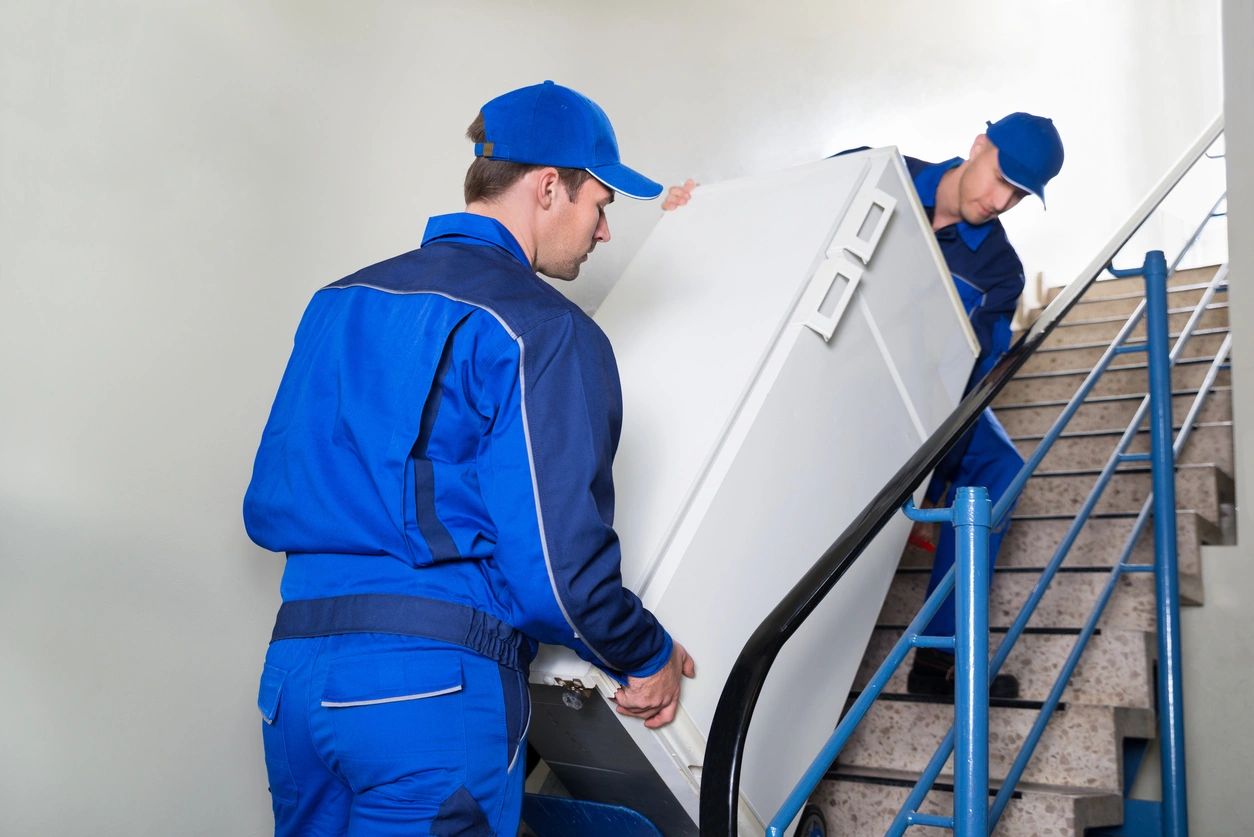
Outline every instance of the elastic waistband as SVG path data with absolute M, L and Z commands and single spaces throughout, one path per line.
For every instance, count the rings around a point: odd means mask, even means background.
M 532 645 L 524 634 L 491 615 L 462 604 L 413 596 L 385 594 L 359 594 L 327 598 L 288 601 L 281 604 L 270 641 L 359 633 L 383 633 L 427 638 L 458 645 L 492 659 L 511 669 L 525 672 L 531 661 Z

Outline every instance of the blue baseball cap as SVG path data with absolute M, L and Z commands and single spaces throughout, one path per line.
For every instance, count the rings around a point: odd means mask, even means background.
M 596 103 L 576 91 L 549 81 L 499 95 L 482 107 L 486 142 L 475 144 L 475 156 L 496 160 L 585 170 L 610 189 L 632 198 L 651 199 L 661 194 L 664 187 L 621 163 L 615 134 L 608 116 Z
M 1059 172 L 1064 160 L 1064 148 L 1059 134 L 1051 119 L 1017 111 L 989 125 L 985 134 L 998 150 L 998 160 L 1003 176 L 1013 185 L 1037 196 L 1045 204 L 1044 189 L 1047 182 Z

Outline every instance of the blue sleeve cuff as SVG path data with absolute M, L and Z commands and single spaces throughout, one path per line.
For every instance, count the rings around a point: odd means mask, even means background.
M 662 631 L 664 640 L 658 653 L 637 669 L 626 673 L 628 676 L 640 678 L 652 676 L 661 670 L 669 662 L 673 649 L 673 641 L 668 632 Z

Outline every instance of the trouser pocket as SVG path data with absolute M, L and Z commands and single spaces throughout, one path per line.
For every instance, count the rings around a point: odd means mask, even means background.
M 463 714 L 463 676 L 459 652 L 422 650 L 376 652 L 337 659 L 330 664 L 320 704 L 334 736 L 334 754 L 343 776 L 356 792 L 393 784 L 392 792 L 407 797 L 415 793 L 440 800 L 463 781 L 467 753 Z
M 527 674 L 499 665 L 504 706 L 506 741 L 507 746 L 505 761 L 508 771 L 513 771 L 517 765 L 520 752 L 525 752 L 526 735 L 529 727 L 531 707 Z
M 262 718 L 262 735 L 269 788 L 274 805 L 296 803 L 298 795 L 296 783 L 289 759 L 286 736 L 280 717 L 283 687 L 287 672 L 272 665 L 265 663 L 261 677 L 258 696 L 258 705 Z

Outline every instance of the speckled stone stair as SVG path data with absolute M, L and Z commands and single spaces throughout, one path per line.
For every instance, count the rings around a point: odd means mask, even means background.
M 1073 396 L 1089 373 L 1089 368 L 1066 371 L 1054 371 L 1020 374 L 1006 384 L 994 403 L 994 407 L 1057 400 L 1066 400 Z M 1147 368 L 1144 362 L 1138 362 L 1134 365 L 1107 371 L 1095 384 L 1089 396 L 1123 395 L 1146 392 Z M 1213 362 L 1213 358 L 1191 356 L 1177 360 L 1172 373 L 1173 389 L 1195 389 L 1200 386 Z M 1215 386 L 1231 387 L 1230 371 L 1222 368 L 1215 380 Z
M 1023 775 L 1023 781 L 1077 787 L 1117 794 L 1122 788 L 1121 743 L 1125 737 L 1146 738 L 1155 735 L 1152 710 L 1064 704 L 1058 705 Z M 953 702 L 919 700 L 911 696 L 885 694 L 873 704 L 837 761 L 843 769 L 888 769 L 920 772 L 953 723 Z M 990 780 L 1003 779 L 1039 713 L 1039 704 L 1029 701 L 993 701 L 989 713 Z M 942 778 L 952 778 L 952 756 L 941 773 Z
M 1141 276 L 1117 278 L 1104 276 L 1091 284 L 1083 298 L 1090 301 L 1133 294 L 1144 295 L 1145 281 Z M 1214 275 L 1216 267 L 1204 267 L 1178 271 L 1168 278 L 1168 288 L 1185 288 L 1200 284 L 1204 285 Z M 1123 268 L 1129 265 L 1118 265 Z
M 1087 431 L 1067 431 L 1056 440 L 1038 467 L 1044 471 L 1075 470 L 1100 468 L 1105 465 L 1125 431 L 1121 428 Z M 1177 464 L 1214 464 L 1226 473 L 1232 473 L 1234 453 L 1231 421 L 1199 423 L 1195 425 L 1176 460 Z M 1025 459 L 1032 455 L 1042 438 L 1038 435 L 1013 437 L 1015 444 Z M 1127 449 L 1127 453 L 1145 453 L 1150 451 L 1151 441 L 1149 432 L 1143 429 L 1131 440 Z M 1119 468 L 1126 469 L 1132 467 L 1134 463 L 1124 463 Z M 1178 435 L 1181 428 L 1176 426 L 1173 435 Z
M 1100 342 L 1107 346 L 1124 326 L 1130 312 L 1088 318 L 1074 317 L 1078 313 L 1073 309 L 1072 315 L 1056 326 L 1043 344 L 1044 350 Z M 1212 302 L 1207 306 L 1195 327 L 1197 329 L 1228 328 L 1228 306 L 1226 302 Z M 1193 306 L 1180 307 L 1168 311 L 1169 330 L 1173 335 L 1179 333 L 1193 315 Z M 1130 336 L 1131 341 L 1142 341 L 1146 333 L 1145 317 L 1141 317 Z
M 1044 567 L 1051 559 L 1072 524 L 1072 517 L 1014 518 L 1003 542 L 997 565 L 1004 568 Z M 1081 530 L 1064 561 L 1063 567 L 1110 567 L 1117 560 L 1136 520 L 1135 514 L 1092 517 Z M 1201 548 L 1203 544 L 1218 544 L 1222 542 L 1219 529 L 1192 510 L 1178 510 L 1176 514 L 1178 563 L 1180 576 L 1201 577 Z M 1148 564 L 1153 562 L 1154 534 L 1151 514 L 1132 551 L 1129 563 Z M 909 561 L 903 560 L 903 567 L 930 566 L 930 555 L 919 550 L 910 550 Z
M 1066 323 L 1121 315 L 1125 318 L 1132 313 L 1143 298 L 1143 289 L 1135 293 L 1127 293 L 1102 298 L 1082 299 L 1075 304 L 1060 327 Z M 1168 305 L 1170 309 L 1196 306 L 1204 294 L 1211 275 L 1209 272 L 1205 277 L 1193 283 L 1168 288 Z M 1212 298 L 1214 302 L 1227 302 L 1226 287 L 1220 286 Z
M 1023 489 L 1013 513 L 1019 517 L 1069 515 L 1077 514 L 1097 480 L 1098 470 L 1089 471 L 1037 472 Z M 1217 467 L 1207 464 L 1199 465 L 1181 464 L 1176 467 L 1176 508 L 1195 510 L 1213 524 L 1220 520 L 1220 503 L 1233 498 L 1231 478 Z M 1138 512 L 1152 493 L 1152 476 L 1148 469 L 1118 471 L 1110 478 L 1094 510 L 1098 514 Z
M 1093 367 L 1109 349 L 1109 340 L 1039 348 L 1021 368 L 1020 375 L 1048 371 L 1087 369 Z M 1214 357 L 1229 333 L 1227 327 L 1194 330 L 1185 344 L 1187 354 L 1196 357 Z M 1146 356 L 1142 353 L 1118 355 L 1106 366 L 1109 370 L 1141 366 Z M 1175 345 L 1180 335 L 1173 332 L 1170 336 L 1171 346 Z
M 1075 432 L 1127 427 L 1145 395 L 1144 391 L 1123 395 L 1089 398 L 1077 410 L 1067 427 L 1067 432 Z M 1017 404 L 1000 404 L 995 412 L 1002 425 L 1012 437 L 1043 434 L 1048 432 L 1066 404 L 1065 399 Z M 1232 421 L 1231 387 L 1216 387 L 1209 391 L 1202 404 L 1197 420 L 1201 422 Z M 1183 421 L 1197 395 L 1197 390 L 1177 389 L 1173 396 L 1173 420 L 1177 424 Z M 1142 425 L 1148 427 L 1147 417 Z
M 1059 571 L 1027 624 L 1033 628 L 1076 628 L 1083 625 L 1109 578 L 1109 570 L 1102 568 L 1074 568 Z M 1102 628 L 1141 631 L 1155 630 L 1156 612 L 1153 577 L 1150 573 L 1123 574 L 1097 626 Z M 998 568 L 990 591 L 989 610 L 990 626 L 995 629 L 1008 628 L 1016 618 L 1040 576 L 1040 571 L 1033 568 Z M 881 625 L 905 625 L 921 607 L 929 576 L 927 570 L 900 570 L 895 577 L 877 621 Z M 1181 599 L 1186 602 L 1195 598 L 1196 594 L 1181 578 Z
M 917 774 L 895 770 L 838 768 L 830 772 L 810 801 L 824 812 L 829 826 L 829 834 L 845 837 L 878 837 L 885 834 L 918 778 Z M 1118 824 L 1122 821 L 1122 800 L 1120 795 L 1084 789 L 1019 783 L 993 834 L 997 837 L 1067 837 L 1085 834 L 1085 829 Z M 951 816 L 953 809 L 952 784 L 939 782 L 920 807 L 924 813 Z M 953 837 L 949 830 L 915 826 L 907 834 L 925 837 Z
M 1152 667 L 1156 651 L 1153 637 L 1147 633 L 1114 629 L 1094 634 L 1063 696 L 1067 703 L 1151 709 L 1154 701 Z M 1078 636 L 1073 629 L 1051 629 L 1024 633 L 1001 669 L 1019 679 L 1021 699 L 1042 701 L 1047 697 Z M 904 631 L 899 627 L 879 627 L 873 633 L 854 685 L 854 689 L 863 689 Z M 906 692 L 906 677 L 913 660 L 913 650 L 885 687 L 888 692 Z M 995 654 L 1004 634 L 995 632 L 990 639 L 990 657 Z

